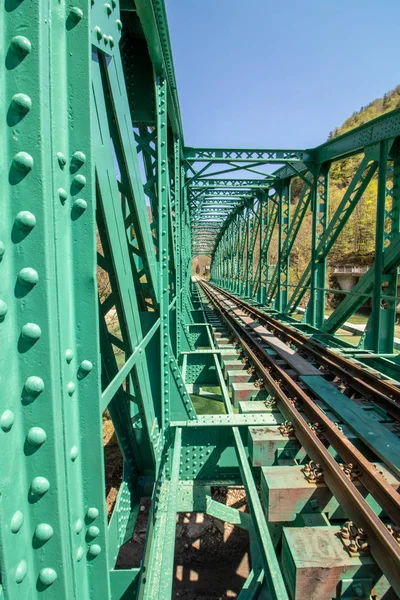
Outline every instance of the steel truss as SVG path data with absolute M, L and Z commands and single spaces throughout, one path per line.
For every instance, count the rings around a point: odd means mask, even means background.
M 201 510 L 249 531 L 253 567 L 239 597 L 288 599 L 272 536 L 259 500 L 254 470 L 249 466 L 245 439 L 253 418 L 234 414 L 216 346 L 199 298 L 191 283 L 191 261 L 194 254 L 210 255 L 212 280 L 225 289 L 274 309 L 274 315 L 290 321 L 302 298 L 309 297 L 303 325 L 345 352 L 350 347 L 332 336 L 369 296 L 373 309 L 361 347 L 376 354 L 374 365 L 398 379 L 397 362 L 379 358 L 378 353 L 392 354 L 397 297 L 397 269 L 400 263 L 399 208 L 399 162 L 400 110 L 313 149 L 198 149 L 185 146 L 165 10 L 164 0 L 135 0 L 135 4 L 97 1 L 71 5 L 9 1 L 1 24 L 5 66 L 0 89 L 3 101 L 0 224 L 0 327 L 2 332 L 0 422 L 0 600 L 48 598 L 95 600 L 170 598 L 173 584 L 176 513 Z M 330 251 L 372 178 L 378 174 L 376 261 L 325 322 L 326 264 Z M 102 416 L 111 416 L 123 461 L 122 480 L 109 522 L 106 508 Z M 144 555 L 139 568 L 115 569 L 120 548 L 133 534 L 142 495 L 152 495 Z M 335 214 L 328 218 L 329 170 L 333 162 L 357 154 L 363 158 Z M 196 414 L 189 390 L 204 381 L 220 387 L 227 414 L 221 426 Z M 289 277 L 291 252 L 305 217 L 312 210 L 312 257 L 294 290 Z M 246 514 L 211 499 L 212 484 L 244 484 L 250 511 Z M 294 177 L 304 182 L 296 208 L 291 210 Z M 277 261 L 270 264 L 271 244 L 276 237 Z M 228 173 L 245 173 L 244 178 L 217 178 Z M 270 164 L 284 166 L 268 174 Z M 196 349 L 209 344 L 209 352 Z

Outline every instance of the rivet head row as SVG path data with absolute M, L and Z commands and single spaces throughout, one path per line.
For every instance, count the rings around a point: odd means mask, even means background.
M 73 208 L 76 212 L 81 213 L 83 213 L 87 208 L 87 203 L 84 199 L 80 198 L 78 199 L 76 199 L 73 203 Z
M 79 368 L 84 374 L 88 374 L 93 369 L 93 365 L 91 361 L 87 360 L 83 360 L 80 364 Z
M 35 269 L 28 267 L 22 269 L 21 270 L 18 275 L 18 280 L 19 278 L 20 283 L 26 286 L 32 286 L 32 287 L 38 283 L 39 279 L 38 273 Z
M 85 163 L 86 159 L 86 157 L 84 153 L 80 151 L 73 152 L 72 159 L 71 163 L 72 162 L 77 166 L 81 166 Z
M 79 452 L 78 448 L 75 444 L 71 449 L 70 453 L 70 457 L 73 462 L 75 461 L 78 456 Z
M 41 329 L 39 325 L 32 323 L 28 323 L 23 326 L 21 334 L 23 338 L 29 341 L 35 341 L 39 339 L 41 335 Z
M 15 580 L 18 584 L 22 582 L 25 577 L 27 573 L 27 563 L 25 559 L 21 560 L 16 569 L 15 576 Z
M 16 222 L 21 229 L 30 230 L 36 225 L 36 219 L 34 215 L 30 212 L 28 211 L 22 211 L 17 214 L 16 218 Z
M 24 385 L 25 391 L 28 395 L 36 397 L 43 392 L 44 388 L 44 383 L 43 379 L 37 376 L 29 376 L 26 380 Z
M 95 520 L 99 515 L 99 513 L 98 509 L 94 507 L 90 507 L 87 511 L 87 518 L 91 520 Z
M 45 430 L 39 427 L 31 427 L 28 432 L 27 437 L 27 441 L 32 445 L 38 447 L 40 446 L 46 441 L 47 437 Z
M 94 538 L 98 536 L 100 533 L 100 531 L 98 527 L 93 525 L 88 528 L 88 535 L 90 538 Z
M 101 550 L 101 546 L 97 544 L 93 544 L 89 547 L 88 552 L 89 557 L 95 558 L 96 557 L 100 554 Z
M 60 167 L 62 170 L 65 166 L 67 161 L 63 153 L 61 152 L 57 152 L 57 159 Z
M 40 570 L 39 577 L 40 582 L 44 585 L 49 586 L 54 583 L 54 582 L 57 578 L 57 574 L 55 570 L 51 568 L 44 568 Z
M 52 537 L 54 533 L 53 529 L 49 524 L 45 523 L 41 523 L 39 524 L 38 524 L 35 530 L 35 535 L 38 540 L 42 542 L 46 542 L 47 541 Z
M 4 318 L 8 311 L 8 306 L 6 302 L 0 299 L 0 318 Z
M 73 182 L 74 186 L 78 189 L 82 189 L 86 184 L 86 180 L 85 176 L 81 175 L 82 174 L 78 174 L 73 177 Z
M 75 530 L 77 534 L 80 534 L 83 528 L 83 521 L 80 519 L 79 518 L 76 522 L 75 526 Z
M 1 415 L 0 420 L 0 426 L 3 431 L 6 432 L 10 431 L 13 425 L 15 420 L 15 416 L 13 412 L 8 409 Z
M 17 510 L 14 514 L 11 520 L 10 528 L 12 533 L 18 533 L 22 526 L 24 521 L 24 516 L 22 512 L 23 511 Z
M 71 17 L 75 22 L 79 22 L 83 17 L 83 11 L 78 7 L 73 7 L 70 12 Z
M 66 201 L 68 197 L 68 195 L 65 189 L 61 188 L 59 188 L 58 191 L 58 195 L 61 202 L 62 203 L 64 204 Z
M 26 173 L 33 169 L 34 163 L 32 156 L 26 152 L 22 151 L 14 155 L 13 164 L 14 168 L 23 173 Z
M 31 490 L 32 494 L 34 494 L 42 496 L 48 491 L 50 487 L 50 483 L 49 482 L 45 477 L 40 476 L 33 478 L 31 485 Z
M 13 96 L 11 100 L 11 104 L 13 109 L 21 114 L 27 114 L 31 110 L 32 106 L 32 102 L 31 98 L 27 95 L 23 93 L 18 93 Z
M 19 35 L 12 38 L 10 45 L 13 52 L 18 55 L 22 57 L 28 55 L 31 51 L 31 43 L 29 39 L 24 36 Z

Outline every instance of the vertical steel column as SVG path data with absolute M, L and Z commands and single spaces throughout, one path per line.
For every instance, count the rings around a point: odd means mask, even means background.
M 395 267 L 385 273 L 385 279 L 388 283 L 386 294 L 390 297 L 384 300 L 385 308 L 381 316 L 382 320 L 382 334 L 380 342 L 380 351 L 386 353 L 394 353 L 394 344 L 396 317 L 396 311 L 397 301 L 396 301 L 398 286 L 398 267 Z M 386 240 L 392 244 L 395 239 L 399 234 L 400 228 L 400 154 L 397 146 L 394 153 L 392 189 L 386 191 L 391 198 L 391 205 L 386 214 L 390 225 L 389 231 L 385 233 Z
M 157 119 L 157 182 L 159 217 L 158 228 L 159 250 L 159 287 L 160 309 L 160 359 L 161 363 L 160 374 L 161 406 L 161 422 L 162 430 L 165 436 L 165 429 L 169 421 L 169 315 L 169 260 L 168 256 L 169 248 L 169 202 L 168 187 L 169 183 L 168 168 L 167 129 L 167 87 L 165 78 L 157 77 L 155 84 Z
M 260 303 L 264 303 L 264 291 L 262 285 L 262 281 L 264 269 L 264 258 L 262 250 L 263 248 L 263 239 L 265 223 L 265 218 L 267 207 L 268 200 L 265 194 L 261 193 L 258 197 L 260 204 L 260 216 L 259 253 L 258 276 L 258 288 L 257 299 Z
M 1 34 L 2 72 L 0 83 L 2 114 L 0 125 L 2 167 L 0 171 L 0 332 L 1 339 L 0 456 L 0 597 L 10 600 L 34 600 L 38 598 L 110 598 L 100 401 L 100 361 L 96 277 L 94 162 L 92 152 L 90 57 L 90 8 L 88 3 L 78 0 L 73 5 L 44 3 L 8 2 L 1 7 Z
M 325 314 L 325 307 L 326 267 L 327 255 L 318 256 L 317 251 L 322 235 L 326 232 L 329 196 L 329 173 L 330 163 L 322 165 L 317 165 L 313 173 L 313 182 L 311 190 L 312 230 L 311 264 L 310 297 L 306 314 L 306 321 L 315 327 L 321 327 L 324 322 Z
M 387 194 L 388 150 L 389 152 L 388 140 L 383 140 L 380 144 L 378 179 L 377 202 L 375 245 L 374 280 L 372 300 L 372 308 L 370 330 L 370 345 L 372 350 L 377 353 L 386 351 L 383 350 L 384 342 L 382 334 L 382 314 L 384 310 L 382 296 L 382 284 L 384 280 L 383 272 L 384 260 L 385 222 L 385 217 Z
M 175 203 L 175 250 L 176 254 L 175 259 L 175 291 L 176 295 L 175 316 L 175 352 L 175 356 L 178 357 L 180 353 L 181 345 L 182 307 L 181 282 L 181 267 L 182 257 L 181 234 L 181 211 L 182 195 L 181 172 L 180 149 L 180 139 L 174 139 L 174 181 Z
M 247 297 L 249 294 L 249 257 L 249 251 L 250 247 L 249 240 L 250 236 L 251 224 L 250 216 L 251 214 L 249 206 L 246 207 L 245 230 L 246 234 L 245 235 L 245 248 L 246 256 L 245 267 L 245 271 L 244 276 L 242 280 L 241 291 L 241 295 L 245 295 Z
M 279 267 L 277 293 L 275 300 L 275 308 L 279 311 L 284 311 L 286 307 L 288 298 L 289 270 L 289 255 L 284 257 L 282 252 L 289 228 L 290 214 L 290 180 L 285 180 L 281 182 L 279 190 L 278 219 L 278 263 Z

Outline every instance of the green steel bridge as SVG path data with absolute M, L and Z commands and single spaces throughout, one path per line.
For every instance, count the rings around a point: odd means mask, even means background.
M 192 148 L 184 137 L 164 0 L 52 3 L 4 0 L 0 20 L 3 67 L 1 80 L 0 319 L 0 600 L 87 600 L 168 599 L 173 595 L 176 515 L 183 512 L 203 512 L 248 531 L 252 564 L 238 599 L 400 598 L 400 439 L 400 366 L 393 346 L 400 258 L 400 109 L 311 149 L 243 148 Z M 377 181 L 375 262 L 325 320 L 328 255 L 373 178 Z M 123 461 L 122 480 L 111 516 L 107 517 L 102 426 L 104 415 L 112 419 Z M 141 565 L 117 569 L 118 551 L 133 535 L 143 496 L 152 496 Z M 333 163 L 358 155 L 358 166 L 335 212 L 329 210 L 329 170 Z M 291 253 L 303 222 L 311 214 L 310 260 L 296 285 L 289 280 Z M 369 298 L 372 312 L 358 346 L 352 345 L 339 329 Z M 244 485 L 248 511 L 244 513 L 212 498 L 213 485 Z M 218 387 L 225 415 L 196 414 L 192 393 L 207 398 L 206 386 Z M 211 283 L 191 277 L 191 261 L 196 254 L 211 258 Z M 268 261 L 271 239 L 279 250 L 275 266 Z M 299 197 L 293 202 L 292 180 L 301 181 Z M 301 322 L 294 316 L 300 304 L 307 307 Z

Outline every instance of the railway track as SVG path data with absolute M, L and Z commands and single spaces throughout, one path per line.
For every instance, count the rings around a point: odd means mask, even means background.
M 236 304 L 247 314 L 266 327 L 286 343 L 293 345 L 299 350 L 300 355 L 318 363 L 320 367 L 331 373 L 338 381 L 348 383 L 350 389 L 359 394 L 359 402 L 365 402 L 372 401 L 398 421 L 400 421 L 400 387 L 390 380 L 384 379 L 378 372 L 349 360 L 318 342 L 304 335 L 294 328 L 283 323 L 266 314 L 261 310 L 225 291 L 220 290 L 211 284 L 207 284 L 212 288 L 216 289 L 228 299 Z
M 260 310 L 209 283 L 199 281 L 201 288 L 210 304 L 209 314 L 217 314 L 220 320 L 241 349 L 270 397 L 286 420 L 281 429 L 282 435 L 294 435 L 312 462 L 303 469 L 315 480 L 323 479 L 352 522 L 357 524 L 358 537 L 364 545 L 368 544 L 371 555 L 391 584 L 396 594 L 400 597 L 400 548 L 398 536 L 392 534 L 400 525 L 400 495 L 368 458 L 348 438 L 328 414 L 331 408 L 341 422 L 346 421 L 367 447 L 400 479 L 400 460 L 396 432 L 400 415 L 400 390 L 389 380 L 385 380 L 338 355 L 265 314 Z M 391 423 L 374 425 L 374 432 L 369 432 L 354 421 L 359 414 L 361 422 L 365 413 L 365 402 L 377 405 L 389 414 Z M 357 479 L 382 509 L 387 518 L 383 519 L 376 514 L 354 483 Z M 345 543 L 348 530 L 344 529 L 341 534 Z M 336 453 L 329 452 L 332 447 Z

